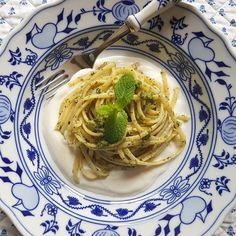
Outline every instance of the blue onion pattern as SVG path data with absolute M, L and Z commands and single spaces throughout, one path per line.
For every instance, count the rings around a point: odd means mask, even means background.
M 45 59 L 46 63 L 46 67 L 51 67 L 52 70 L 54 70 L 58 68 L 60 64 L 66 60 L 70 59 L 72 57 L 73 53 L 70 48 L 67 47 L 67 44 L 62 44 L 52 51 Z
M 70 219 L 67 224 L 66 226 L 66 230 L 70 236 L 83 236 L 86 231 L 81 228 L 81 226 L 82 220 L 78 221 L 77 223 L 73 223 L 71 219 Z
M 120 236 L 118 233 L 112 230 L 108 229 L 100 229 L 102 230 L 98 230 L 91 235 L 93 236 Z
M 195 73 L 195 71 L 193 67 L 192 67 L 187 59 L 187 58 L 184 57 L 184 55 L 178 52 L 175 54 L 171 54 L 171 60 L 168 60 L 167 62 L 170 67 L 176 70 L 179 75 L 180 78 L 185 81 L 191 78 L 191 75 Z
M 229 116 L 222 122 L 221 127 L 221 132 L 222 138 L 226 144 L 232 145 L 236 144 L 236 117 L 234 116 Z
M 219 110 L 221 111 L 225 111 L 229 113 L 229 116 L 224 119 L 223 121 L 219 120 L 218 121 L 218 129 L 221 133 L 222 138 L 225 143 L 231 145 L 232 145 L 236 144 L 236 117 L 234 114 L 234 112 L 236 108 L 236 100 L 235 96 L 232 95 L 231 90 L 233 88 L 232 84 L 228 84 L 225 80 L 221 79 L 217 79 L 216 82 L 217 82 L 222 86 L 224 86 L 227 90 L 228 95 L 219 105 Z
M 180 176 L 174 180 L 173 184 L 166 188 L 162 190 L 160 194 L 163 198 L 163 200 L 166 200 L 168 204 L 172 203 L 177 199 L 180 197 L 189 189 L 190 185 L 187 179 L 184 180 L 183 181 L 181 176 Z
M 11 103 L 9 99 L 5 96 L 4 95 L 0 95 L 0 125 L 5 123 L 9 118 L 11 114 Z
M 203 178 L 200 182 L 199 186 L 199 190 L 204 193 L 211 196 L 214 194 L 210 191 L 210 189 L 213 184 L 215 185 L 215 189 L 218 193 L 220 196 L 225 192 L 230 192 L 230 190 L 228 186 L 228 184 L 230 181 L 230 179 L 225 176 L 220 176 L 222 177 L 218 177 L 215 179 Z
M 44 216 L 45 211 L 49 217 L 50 216 L 53 219 L 49 220 L 46 220 L 40 224 L 44 229 L 43 235 L 48 233 L 51 232 L 55 234 L 59 229 L 59 227 L 58 222 L 56 218 L 57 218 L 58 209 L 54 204 L 48 203 L 44 206 L 44 207 L 42 211 L 40 216 Z
M 136 3 L 135 5 L 135 3 L 134 0 L 125 0 L 123 1 L 117 2 L 112 8 L 112 13 L 115 18 L 120 21 L 125 21 L 128 16 L 136 13 L 140 10 Z
M 47 193 L 47 194 L 51 195 L 56 194 L 58 194 L 58 189 L 62 187 L 61 186 L 60 183 L 52 178 L 50 174 L 48 169 L 46 167 L 42 166 L 41 168 L 38 168 L 38 171 L 34 173 L 35 178 L 39 181 L 40 185 L 42 185 Z
M 50 172 L 44 167 L 40 165 L 41 167 L 37 169 L 38 179 L 35 174 L 36 181 L 39 180 L 39 182 L 41 185 L 49 195 L 54 194 L 58 194 L 58 198 L 60 196 L 59 189 L 61 184 L 54 182 L 54 181 Z M 130 12 L 138 10 L 136 8 L 137 6 L 134 1 L 129 0 L 125 1 L 121 1 L 117 0 L 111 11 L 111 7 L 106 11 L 110 14 L 113 13 L 115 18 L 120 21 L 123 21 L 126 14 L 128 16 Z M 174 181 L 162 193 L 165 198 L 171 201 L 172 198 L 176 199 L 181 196 L 184 191 L 188 188 L 188 183 L 184 175 Z M 191 69 L 191 64 L 187 63 L 180 55 L 174 55 L 177 57 L 171 57 L 169 61 L 173 68 L 177 74 L 182 75 L 182 80 L 187 80 L 194 73 Z M 61 211 L 55 205 L 48 206 L 46 209 L 47 216 L 50 220 L 44 222 L 40 225 L 46 229 L 41 233 L 45 234 L 45 235 L 51 231 L 52 234 L 58 230 L 56 219 L 54 217 Z M 113 229 L 105 228 L 94 231 L 96 231 L 90 236 L 119 236 L 118 231 L 117 232 Z M 221 189 L 221 184 L 224 188 L 224 180 L 216 180 L 212 181 L 211 179 L 205 178 L 201 180 L 201 185 L 203 189 L 209 189 L 212 183 L 218 182 Z M 163 231 L 170 230 L 170 233 L 183 234 L 180 231 L 180 226 L 174 229 L 170 224 L 170 228 L 163 226 L 161 234 L 159 234 L 158 228 L 156 230 L 153 234 L 158 235 L 166 235 L 169 234 Z M 205 123 L 209 115 L 206 110 L 204 106 L 201 106 L 199 113 L 199 118 L 200 122 Z M 131 211 L 127 208 L 122 208 L 116 209 L 116 212 L 113 214 L 119 215 L 120 219 L 124 218 Z M 67 196 L 68 200 L 68 204 L 72 206 L 83 207 L 83 203 L 80 203 L 78 199 L 74 197 Z M 199 98 L 202 94 L 202 90 L 199 86 L 195 80 L 193 82 L 193 92 L 196 96 L 194 97 Z M 103 209 L 99 207 L 100 208 L 91 207 L 91 212 L 98 216 L 103 216 L 108 213 Z M 149 202 L 142 206 L 143 212 L 150 211 L 156 207 L 155 203 Z M 25 112 L 31 108 L 32 104 L 31 98 L 26 98 L 24 106 Z M 34 65 L 35 61 L 33 56 L 29 56 L 25 58 L 26 64 L 30 65 Z M 224 126 L 230 126 L 229 117 L 223 121 L 221 127 L 222 131 L 226 130 Z M 180 35 L 174 33 L 173 40 L 176 44 L 180 44 L 181 40 Z M 51 58 L 46 62 L 47 66 L 53 66 L 57 67 L 57 63 Z M 129 232 L 124 235 L 134 236 L 140 235 L 134 230 L 129 228 Z M 81 46 L 87 47 L 89 41 L 85 38 L 79 42 L 80 47 Z M 192 168 L 198 167 L 198 160 L 197 154 L 193 159 Z M 206 143 L 208 138 L 208 133 L 204 132 L 201 141 L 202 144 Z M 159 49 L 159 45 L 153 43 L 149 49 L 154 48 L 157 53 Z M 34 150 L 31 150 L 29 146 L 27 152 L 34 159 Z M 83 235 L 83 230 L 79 227 L 77 227 L 79 235 Z M 170 221 L 172 216 L 170 215 L 166 215 L 166 222 Z M 103 8 L 97 8 L 97 17 L 99 14 L 99 9 L 104 13 Z M 66 52 L 61 54 L 63 60 L 66 59 Z M 75 225 L 72 220 L 73 224 L 69 225 L 70 231 Z M 132 41 L 135 43 L 139 43 L 138 38 Z M 21 0 L 22 6 L 27 1 Z M 91 15 L 92 15 L 91 9 L 86 9 L 86 11 L 90 11 Z M 156 228 L 162 226 L 160 226 L 158 221 Z M 194 2 L 194 0 L 186 0 L 189 2 Z M 213 1 L 209 0 L 209 3 L 216 3 Z M 227 191 L 227 186 L 222 190 Z M 66 18 L 69 22 L 70 17 Z M 57 61 L 60 65 L 60 59 Z M 231 22 L 233 27 L 234 21 Z M 177 68 L 178 64 L 181 68 Z M 160 50 L 164 50 L 161 47 Z M 231 118 L 235 118 L 232 115 Z M 211 134 L 209 131 L 209 137 Z M 207 139 L 203 138 L 207 136 Z M 87 208 L 89 212 L 90 208 Z M 177 219 L 179 216 L 177 213 Z M 227 30 L 223 32 L 228 32 Z M 42 2 L 46 2 L 45 0 Z M 9 115 L 7 119 L 9 119 Z M 3 118 L 3 120 L 7 118 Z M 196 218 L 196 220 L 200 220 Z M 65 224 L 63 227 L 65 228 Z M 223 138 L 223 131 L 222 136 Z

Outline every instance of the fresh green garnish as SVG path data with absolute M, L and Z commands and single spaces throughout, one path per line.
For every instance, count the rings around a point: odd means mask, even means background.
M 104 127 L 104 135 L 105 141 L 109 142 L 111 144 L 115 143 L 121 140 L 124 136 L 125 135 L 128 122 L 128 118 L 127 114 L 124 109 L 132 100 L 133 96 L 134 96 L 136 87 L 136 83 L 133 76 L 129 74 L 125 74 L 125 75 L 121 77 L 115 86 L 114 90 L 115 94 L 116 102 L 113 104 L 102 105 L 98 107 L 96 111 L 99 116 L 105 118 Z
M 108 105 L 103 105 L 99 106 L 96 110 L 96 113 L 100 116 L 104 118 L 107 118 L 110 114 L 114 112 L 115 107 L 114 104 L 106 104 Z
M 116 102 L 122 109 L 130 103 L 132 99 L 135 92 L 136 87 L 136 83 L 133 76 L 128 74 L 122 76 L 119 80 L 115 86 L 115 90 Z
M 126 112 L 123 110 L 119 110 L 121 111 L 116 111 L 111 114 L 107 119 L 104 126 L 104 139 L 110 143 L 115 143 L 121 140 L 125 134 L 128 121 L 128 118 Z

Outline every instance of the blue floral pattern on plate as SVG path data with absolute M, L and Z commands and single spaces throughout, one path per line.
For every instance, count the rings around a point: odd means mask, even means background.
M 200 233 L 192 229 L 201 224 L 201 234 L 210 235 L 215 228 L 215 220 L 222 217 L 226 211 L 225 206 L 230 206 L 234 200 L 235 190 L 233 184 L 235 177 L 233 173 L 235 166 L 235 96 L 234 92 L 235 82 L 231 79 L 235 73 L 235 59 L 226 48 L 219 36 L 209 30 L 199 16 L 184 5 L 178 6 L 178 12 L 170 11 L 166 15 L 155 17 L 149 21 L 140 33 L 129 35 L 110 49 L 111 54 L 123 48 L 128 52 L 138 52 L 140 57 L 149 58 L 167 70 L 176 78 L 186 97 L 191 114 L 191 130 L 192 134 L 180 165 L 173 165 L 172 173 L 160 184 L 154 187 L 153 191 L 122 200 L 111 199 L 107 201 L 75 189 L 64 181 L 62 176 L 53 169 L 45 157 L 45 147 L 40 144 L 40 125 L 38 121 L 44 98 L 38 94 L 35 84 L 43 78 L 45 72 L 55 70 L 74 54 L 93 48 L 107 38 L 115 29 L 109 25 L 120 25 L 128 15 L 136 12 L 145 5 L 146 1 L 138 2 L 133 0 L 117 1 L 94 0 L 85 6 L 76 4 L 72 0 L 60 2 L 40 11 L 51 13 L 52 17 L 49 22 L 36 14 L 29 23 L 21 28 L 21 33 L 11 39 L 11 43 L 1 51 L 1 63 L 6 65 L 0 75 L 1 92 L 0 97 L 0 136 L 1 140 L 0 165 L 0 177 L 1 185 L 10 197 L 1 196 L 2 205 L 16 216 L 19 227 L 25 235 L 35 234 L 82 235 L 126 235 L 130 236 L 141 235 L 189 235 L 190 231 Z M 9 152 L 6 146 L 12 142 L 17 148 Z M 87 16 L 93 19 L 93 26 L 88 26 Z M 193 26 L 192 21 L 198 22 L 198 26 Z M 222 57 L 222 50 L 228 57 Z M 30 227 L 34 221 L 35 228 Z

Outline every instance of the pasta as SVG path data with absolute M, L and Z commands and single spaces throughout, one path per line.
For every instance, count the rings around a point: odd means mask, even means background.
M 179 89 L 175 88 L 171 94 L 167 81 L 166 73 L 161 71 L 162 83 L 156 81 L 150 78 L 138 69 L 138 64 L 134 64 L 129 67 L 117 67 L 115 63 L 104 63 L 98 69 L 93 72 L 69 82 L 69 86 L 74 87 L 74 89 L 64 100 L 61 105 L 56 129 L 62 133 L 69 146 L 76 148 L 78 154 L 74 161 L 73 173 L 74 179 L 79 183 L 79 171 L 84 176 L 89 179 L 103 178 L 109 175 L 110 170 L 116 168 L 142 166 L 158 166 L 170 161 L 180 154 L 186 143 L 186 138 L 181 127 L 182 122 L 188 120 L 188 116 L 184 115 L 175 115 L 174 108 L 178 97 Z M 115 98 L 114 87 L 122 76 L 127 74 L 133 76 L 136 84 L 135 92 L 130 102 L 124 109 L 128 119 L 127 127 L 124 136 L 118 142 L 112 143 L 108 143 L 104 138 L 104 124 L 105 120 L 98 116 L 96 110 L 104 104 L 115 104 Z M 174 152 L 164 157 L 159 156 L 171 142 L 174 142 L 176 147 Z

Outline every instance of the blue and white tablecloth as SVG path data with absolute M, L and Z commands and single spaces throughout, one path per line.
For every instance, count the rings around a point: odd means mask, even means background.
M 195 6 L 197 10 L 201 12 L 211 23 L 215 27 L 222 31 L 225 36 L 225 39 L 230 41 L 231 45 L 236 54 L 236 0 L 183 0 L 186 2 Z M 4 38 L 4 37 L 28 15 L 36 8 L 40 5 L 56 1 L 54 0 L 0 0 L 0 46 Z M 215 232 L 214 236 L 236 236 L 236 205 L 227 216 L 224 221 L 220 228 Z M 0 236 L 19 236 L 21 235 L 14 226 L 10 220 L 0 208 Z

